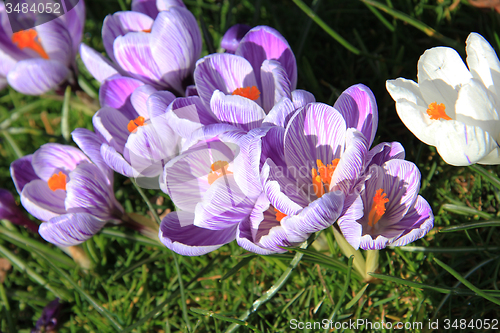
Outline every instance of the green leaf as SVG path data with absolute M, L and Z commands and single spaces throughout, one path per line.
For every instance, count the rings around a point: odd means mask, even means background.
M 467 223 L 453 226 L 444 228 L 438 231 L 444 233 L 448 232 L 452 232 L 465 230 L 472 229 L 488 227 L 500 227 L 500 221 L 484 221 L 486 222 Z
M 61 124 L 61 129 L 62 135 L 67 142 L 71 141 L 71 137 L 69 123 L 69 107 L 71 96 L 71 86 L 68 85 L 65 91 L 63 105 L 62 109 Z
M 247 265 L 251 260 L 257 257 L 257 255 L 250 255 L 252 256 L 245 257 L 227 272 L 226 273 L 221 279 L 221 281 L 223 281 L 233 275 L 237 272 L 243 267 Z
M 362 296 L 369 285 L 370 284 L 366 284 L 354 297 L 350 302 L 346 304 L 345 308 L 346 310 L 352 307 L 353 305 L 357 303 Z
M 244 326 L 256 332 L 261 332 L 259 329 L 254 326 L 251 325 L 244 321 L 234 318 L 224 316 L 211 311 L 198 308 L 190 308 L 190 311 L 197 314 L 201 315 L 208 316 L 222 320 Z
M 493 217 L 489 214 L 478 210 L 477 209 L 466 206 L 462 206 L 450 204 L 443 204 L 442 208 L 448 211 L 456 213 L 462 215 L 477 215 L 483 218 L 487 219 L 491 219 Z

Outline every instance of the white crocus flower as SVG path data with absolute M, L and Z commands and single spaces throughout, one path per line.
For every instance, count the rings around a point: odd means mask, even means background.
M 479 34 L 471 33 L 466 42 L 467 61 L 468 69 L 456 51 L 447 47 L 435 47 L 424 52 L 418 63 L 418 84 L 413 81 L 402 78 L 387 81 L 386 88 L 396 102 L 396 111 L 403 122 L 422 142 L 436 147 L 442 158 L 449 164 L 459 166 L 474 164 L 500 164 L 500 149 L 498 143 L 500 139 L 500 62 L 491 45 Z

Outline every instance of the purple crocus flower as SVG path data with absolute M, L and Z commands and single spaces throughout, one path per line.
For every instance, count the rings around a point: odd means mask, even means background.
M 163 220 L 160 227 L 159 237 L 165 246 L 178 253 L 191 256 L 204 254 L 214 250 L 235 239 L 239 222 L 247 217 L 253 206 L 253 201 L 248 198 L 238 186 L 235 181 L 235 171 L 232 164 L 239 151 L 239 140 L 245 132 L 224 123 L 205 127 L 194 133 L 190 141 L 186 144 L 188 148 L 166 165 L 161 187 L 169 195 L 179 211 L 168 214 Z
M 364 187 L 359 196 L 350 206 L 346 207 L 345 213 L 338 219 L 338 225 L 347 241 L 356 249 L 361 248 L 366 250 L 381 249 L 387 246 L 403 246 L 424 236 L 433 226 L 434 217 L 431 208 L 425 199 L 418 194 L 420 187 L 420 173 L 415 164 L 404 160 L 404 151 L 401 145 L 396 142 L 380 144 L 373 148 L 368 155 L 368 161 L 367 178 Z
M 0 2 L 0 89 L 8 84 L 21 93 L 29 95 L 40 95 L 58 87 L 66 80 L 71 79 L 71 74 L 76 71 L 75 56 L 78 51 L 78 46 L 81 41 L 85 16 L 85 3 L 81 0 L 75 7 L 62 16 L 40 25 L 13 33 L 7 15 L 4 2 Z M 24 16 L 28 17 L 33 14 L 28 11 Z M 23 16 L 22 12 L 18 14 Z
M 88 46 L 81 44 L 80 52 L 84 63 L 91 74 L 100 82 L 114 75 L 119 74 L 132 77 L 159 89 L 167 89 L 175 92 L 180 95 L 184 95 L 185 88 L 189 85 L 195 64 L 201 52 L 201 37 L 196 20 L 190 11 L 180 6 L 171 6 L 157 15 L 155 19 L 141 12 L 129 11 L 119 12 L 107 16 L 103 24 L 102 34 L 104 46 L 109 57 L 110 61 Z M 140 5 L 147 6 L 147 2 Z
M 74 140 L 83 151 L 94 160 L 92 153 L 102 160 L 113 170 L 128 177 L 156 177 L 160 175 L 166 162 L 178 153 L 180 138 L 172 131 L 165 118 L 165 111 L 170 103 L 174 100 L 175 96 L 167 91 L 157 91 L 152 86 L 144 85 L 141 81 L 127 77 L 116 76 L 107 80 L 100 88 L 100 99 L 102 107 L 93 117 L 94 133 L 88 130 L 80 128 L 75 130 L 72 134 Z M 158 188 L 158 180 L 153 187 Z
M 15 200 L 11 192 L 5 189 L 0 189 L 0 219 L 4 219 L 8 220 L 17 225 L 20 225 L 25 227 L 34 233 L 38 233 L 38 225 L 26 217 L 26 216 L 16 204 Z
M 182 0 L 133 0 L 131 6 L 133 11 L 144 13 L 154 19 L 156 18 L 159 12 L 168 9 L 169 7 L 176 6 L 185 7 L 185 6 Z
M 243 24 L 236 24 L 227 30 L 223 37 L 221 41 L 221 48 L 225 49 L 227 53 L 235 53 L 242 39 L 251 28 L 249 25 Z
M 21 203 L 28 212 L 43 222 L 40 226 L 39 233 L 45 240 L 59 246 L 70 246 L 78 244 L 90 238 L 102 228 L 108 222 L 119 223 L 124 212 L 122 207 L 115 199 L 113 189 L 112 176 L 102 160 L 97 164 L 93 164 L 83 152 L 74 147 L 53 143 L 48 143 L 39 148 L 34 154 L 23 157 L 13 162 L 10 167 L 11 175 L 17 190 L 21 196 Z M 94 161 L 99 157 L 94 156 Z
M 238 227 L 237 240 L 238 244 L 248 250 L 262 254 L 284 252 L 283 247 L 295 245 L 305 240 L 311 233 L 327 228 L 335 222 L 342 212 L 345 204 L 352 202 L 358 196 L 368 155 L 368 148 L 373 139 L 377 124 L 377 109 L 373 95 L 366 86 L 358 85 L 349 88 L 341 95 L 334 107 L 319 103 L 310 103 L 294 112 L 291 104 L 279 107 L 265 119 L 265 123 L 275 125 L 251 131 L 242 141 L 247 141 L 235 163 L 241 172 L 237 174 L 236 180 L 241 189 L 255 189 L 246 195 L 256 199 L 256 203 L 248 219 L 241 222 Z M 258 192 L 260 181 L 262 190 Z
M 58 321 L 61 309 L 62 303 L 59 302 L 59 298 L 57 298 L 51 302 L 44 308 L 40 317 L 37 321 L 35 328 L 31 329 L 31 333 L 54 332 L 58 324 Z

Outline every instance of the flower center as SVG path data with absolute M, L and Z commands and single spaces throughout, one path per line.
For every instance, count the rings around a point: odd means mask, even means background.
M 45 59 L 49 59 L 48 55 L 45 51 L 39 40 L 38 35 L 35 29 L 27 29 L 29 30 L 24 30 L 17 32 L 12 35 L 12 42 L 20 49 L 29 48 L 38 53 L 41 57 Z
M 430 116 L 431 120 L 436 120 L 441 119 L 448 120 L 452 120 L 445 112 L 445 105 L 442 103 L 438 105 L 437 102 L 434 102 L 428 105 L 427 114 Z
M 127 126 L 128 131 L 131 132 L 131 133 L 136 131 L 136 129 L 140 126 L 144 126 L 145 124 L 145 118 L 141 116 L 140 116 L 135 119 L 130 121 Z
M 151 31 L 151 29 L 144 29 L 146 30 L 141 30 L 146 33 L 150 33 Z
M 373 198 L 373 203 L 370 211 L 368 217 L 368 225 L 372 227 L 376 224 L 377 224 L 386 211 L 385 204 L 389 202 L 389 199 L 385 197 L 387 194 L 383 192 L 383 189 L 378 189 L 375 194 Z
M 258 99 L 260 97 L 260 93 L 259 89 L 255 86 L 250 86 L 252 87 L 237 88 L 237 89 L 233 91 L 232 95 L 238 95 L 249 99 L 254 101 Z
M 283 213 L 274 207 L 273 208 L 275 212 L 276 220 L 279 222 L 281 222 L 282 219 L 287 216 L 287 215 Z
M 47 182 L 48 186 L 50 190 L 55 191 L 59 189 L 66 190 L 66 180 L 67 178 L 65 174 L 60 171 L 58 172 L 60 173 L 53 174 L 49 179 Z
M 208 183 L 211 185 L 218 179 L 226 175 L 231 174 L 233 173 L 229 171 L 228 170 L 229 165 L 227 161 L 215 161 L 211 166 L 211 170 L 209 174 L 208 175 Z
M 315 193 L 318 198 L 325 194 L 325 192 L 328 192 L 331 181 L 332 176 L 339 162 L 339 158 L 332 160 L 331 164 L 324 165 L 321 160 L 317 159 L 317 169 L 312 167 L 312 181 Z

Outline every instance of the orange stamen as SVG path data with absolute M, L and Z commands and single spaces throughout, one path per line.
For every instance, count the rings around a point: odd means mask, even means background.
M 255 86 L 250 86 L 252 87 L 237 88 L 237 89 L 233 91 L 232 95 L 237 95 L 250 99 L 254 101 L 258 99 L 260 97 L 260 93 L 259 89 Z
M 312 181 L 315 193 L 318 198 L 325 194 L 325 186 L 326 188 L 326 192 L 328 192 L 332 177 L 335 170 L 339 162 L 339 159 L 332 160 L 332 163 L 325 166 L 319 158 L 317 161 L 317 169 L 312 167 Z
M 41 57 L 45 59 L 49 59 L 48 55 L 45 51 L 39 40 L 38 35 L 35 29 L 27 29 L 29 30 L 24 30 L 17 32 L 12 35 L 12 42 L 20 49 L 29 48 L 38 53 Z
M 66 190 L 66 175 L 60 171 L 57 173 L 51 176 L 47 182 L 49 188 L 53 191 L 55 191 L 59 189 Z
M 431 120 L 436 120 L 441 119 L 448 120 L 452 120 L 445 112 L 445 105 L 442 103 L 438 105 L 437 102 L 430 103 L 426 113 L 430 116 Z
M 387 197 L 386 199 L 386 193 L 383 192 L 383 189 L 378 189 L 376 192 L 375 196 L 373 198 L 373 203 L 370 211 L 368 217 L 368 225 L 372 227 L 376 224 L 378 223 L 378 222 L 385 213 L 386 209 L 384 205 L 390 201 Z
M 276 220 L 279 222 L 281 222 L 282 219 L 288 215 L 285 214 L 273 207 L 275 212 Z
M 128 131 L 132 133 L 133 132 L 140 126 L 144 126 L 145 124 L 145 118 L 141 116 L 140 116 L 135 119 L 130 121 L 127 126 Z
M 215 161 L 211 166 L 211 170 L 209 174 L 207 179 L 209 184 L 211 185 L 218 179 L 226 175 L 231 174 L 233 173 L 229 171 L 228 170 L 229 165 L 227 161 Z
M 151 31 L 151 29 L 144 29 L 146 30 L 141 30 L 146 33 L 150 33 Z

